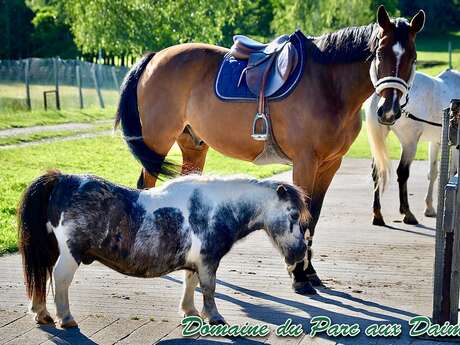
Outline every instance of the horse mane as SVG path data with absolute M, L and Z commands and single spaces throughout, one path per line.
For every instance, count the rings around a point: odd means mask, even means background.
M 299 211 L 302 222 L 307 222 L 310 220 L 311 216 L 307 206 L 306 201 L 308 197 L 304 191 L 298 187 L 294 185 L 284 182 L 274 180 L 270 180 L 260 181 L 254 180 L 256 183 L 269 185 L 271 189 L 276 190 L 280 184 L 281 185 L 284 186 L 287 192 L 288 197 L 290 201 Z
M 377 49 L 379 40 L 378 35 L 378 24 L 374 23 L 365 26 L 353 27 L 348 27 L 332 33 L 328 33 L 313 39 L 313 47 L 312 56 L 315 61 L 323 64 L 336 63 L 349 63 L 357 61 L 364 61 L 374 56 Z

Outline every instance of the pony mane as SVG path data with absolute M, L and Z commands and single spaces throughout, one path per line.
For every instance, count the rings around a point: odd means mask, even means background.
M 309 197 L 307 195 L 303 190 L 296 186 L 292 184 L 284 182 L 273 180 L 269 180 L 259 181 L 255 180 L 256 183 L 268 185 L 271 189 L 276 190 L 281 185 L 286 189 L 289 201 L 299 210 L 300 216 L 301 221 L 306 223 L 310 220 L 311 216 L 307 206 L 306 201 Z
M 354 27 L 348 27 L 335 32 L 322 35 L 313 39 L 314 47 L 312 53 L 313 59 L 317 62 L 325 64 L 334 63 L 349 63 L 357 61 L 363 61 L 373 57 L 378 46 L 379 37 L 378 36 L 378 24 L 374 23 L 366 26 Z

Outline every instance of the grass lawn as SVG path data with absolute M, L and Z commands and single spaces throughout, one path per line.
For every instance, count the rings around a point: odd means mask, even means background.
M 436 75 L 440 73 L 448 67 L 448 42 L 451 41 L 452 51 L 452 64 L 454 69 L 460 69 L 460 32 L 458 33 L 452 33 L 444 35 L 438 35 L 434 36 L 421 34 L 417 37 L 417 70 L 430 75 Z
M 0 129 L 24 127 L 43 125 L 49 125 L 76 122 L 93 122 L 97 120 L 102 120 L 113 119 L 115 115 L 116 109 L 112 108 L 101 109 L 97 108 L 89 108 L 81 110 L 79 109 L 56 111 L 58 110 L 50 110 L 46 111 L 42 110 L 15 112 L 0 112 Z

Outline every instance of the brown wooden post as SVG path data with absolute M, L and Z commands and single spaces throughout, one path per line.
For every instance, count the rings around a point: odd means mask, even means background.
M 25 80 L 26 96 L 26 103 L 28 110 L 31 110 L 31 104 L 30 85 L 30 59 L 26 59 L 25 62 L 24 76 Z
M 56 107 L 59 111 L 61 109 L 60 104 L 59 84 L 59 78 L 58 63 L 58 59 L 60 59 L 56 57 L 54 58 L 53 59 L 53 65 L 54 73 L 55 85 Z

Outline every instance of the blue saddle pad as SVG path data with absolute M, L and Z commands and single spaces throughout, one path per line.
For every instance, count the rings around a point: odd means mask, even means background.
M 221 63 L 215 82 L 215 92 L 218 98 L 224 101 L 237 102 L 256 102 L 257 96 L 250 91 L 246 83 L 246 79 L 243 77 L 239 86 L 238 83 L 242 72 L 247 65 L 248 60 L 238 60 L 229 54 L 226 54 Z M 266 99 L 271 101 L 276 100 L 280 100 L 288 96 L 295 88 L 302 76 L 304 68 L 304 63 L 306 58 L 305 45 L 305 37 L 303 33 L 298 30 L 290 36 L 290 41 L 297 50 L 299 59 L 297 66 L 291 74 L 285 84 L 275 93 Z

